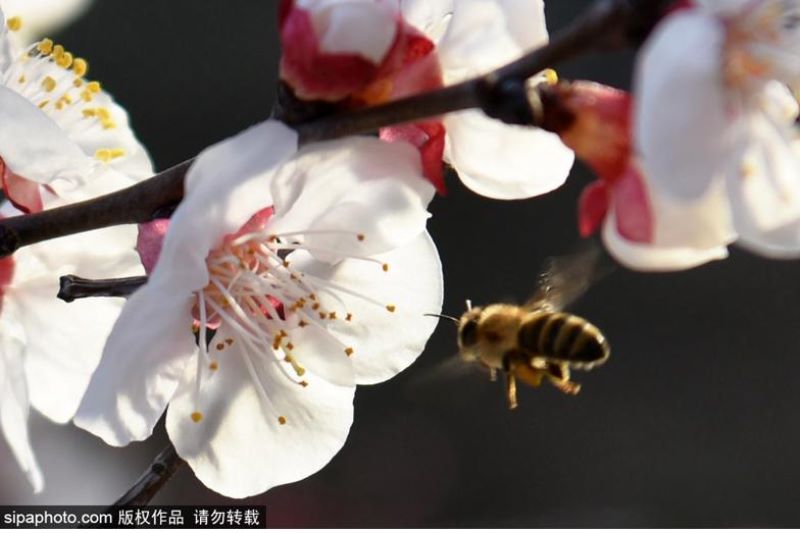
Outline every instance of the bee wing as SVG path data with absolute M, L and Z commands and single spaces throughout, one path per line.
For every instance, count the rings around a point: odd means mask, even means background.
M 433 386 L 445 382 L 459 381 L 459 380 L 483 377 L 485 379 L 488 371 L 478 364 L 468 362 L 463 360 L 460 356 L 456 354 L 436 364 L 431 368 L 421 371 L 409 381 L 409 386 L 413 388 Z
M 598 240 L 587 240 L 582 243 L 575 252 L 567 255 L 551 257 L 547 259 L 539 276 L 539 284 L 537 292 L 524 306 L 530 309 L 542 309 L 555 311 L 563 309 L 581 297 L 590 287 L 615 270 L 616 265 L 606 252 Z

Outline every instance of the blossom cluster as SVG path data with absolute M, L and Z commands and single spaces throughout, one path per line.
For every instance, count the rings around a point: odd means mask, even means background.
M 555 106 L 563 119 L 543 128 L 506 124 L 474 108 L 381 128 L 378 135 L 302 144 L 296 131 L 278 120 L 266 120 L 201 152 L 185 176 L 184 199 L 171 216 L 135 226 L 113 226 L 26 246 L 0 261 L 0 426 L 11 450 L 36 491 L 44 482 L 28 437 L 27 420 L 31 407 L 56 423 L 72 423 L 116 447 L 149 438 L 162 415 L 174 447 L 204 484 L 225 496 L 243 498 L 309 476 L 327 464 L 348 438 L 357 386 L 383 383 L 415 363 L 436 326 L 445 288 L 438 251 L 426 228 L 434 195 L 445 193 L 446 165 L 476 194 L 497 199 L 524 199 L 548 193 L 565 183 L 577 156 L 598 175 L 578 199 L 578 233 L 585 237 L 599 231 L 610 254 L 627 267 L 652 271 L 687 269 L 724 256 L 733 242 L 770 258 L 800 257 L 800 155 L 795 128 L 800 111 L 795 94 L 800 87 L 800 2 L 781 0 L 700 0 L 676 3 L 641 49 L 632 93 L 586 81 L 564 82 L 550 69 L 528 79 L 525 87 L 545 115 Z M 491 72 L 548 43 L 543 0 L 282 0 L 279 4 L 280 78 L 295 101 L 347 113 L 442 89 Z M 147 151 L 133 132 L 127 113 L 98 82 L 88 79 L 89 63 L 47 38 L 28 44 L 20 33 L 29 17 L 13 1 L 0 0 L 0 172 L 5 199 L 2 217 L 32 214 L 90 199 L 142 182 L 155 173 Z M 56 299 L 60 277 L 71 273 L 97 280 L 147 275 L 147 283 L 129 298 L 83 298 L 70 303 Z

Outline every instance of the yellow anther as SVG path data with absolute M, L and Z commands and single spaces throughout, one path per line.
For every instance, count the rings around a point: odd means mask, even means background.
M 382 266 L 382 270 L 385 272 L 388 272 L 390 268 L 390 265 L 388 263 L 384 263 Z
M 328 313 L 328 319 L 332 320 L 336 320 L 337 319 L 337 315 L 335 311 Z
M 301 320 L 298 324 L 299 327 L 304 328 L 308 326 L 308 323 L 303 320 Z
M 86 108 L 82 110 L 82 112 L 83 116 L 87 118 L 95 117 L 96 115 L 96 110 L 93 108 Z
M 365 235 L 363 234 L 358 234 L 357 237 L 358 241 L 363 242 L 365 239 Z
M 346 321 L 348 322 L 352 321 L 353 317 L 353 315 L 352 313 L 348 313 L 346 317 Z
M 76 76 L 81 77 L 85 76 L 88 71 L 88 64 L 86 60 L 82 58 L 76 58 L 73 63 L 72 69 Z
M 284 425 L 287 423 L 287 419 L 283 416 L 279 416 L 278 419 L 278 421 L 280 425 Z
M 51 100 L 42 100 L 38 105 L 39 108 L 42 109 L 48 105 L 50 101 Z
M 299 382 L 299 386 L 300 385 L 303 387 L 307 387 L 309 385 L 308 382 L 303 380 L 304 381 Z
M 73 80 L 73 86 L 77 88 L 80 88 L 84 83 L 84 81 L 80 78 L 75 78 L 77 79 Z
M 53 58 L 57 61 L 58 61 L 60 57 L 64 55 L 65 51 L 64 47 L 61 45 L 56 45 L 52 47 L 52 52 Z
M 351 347 L 347 347 L 344 351 L 347 356 L 349 357 L 353 355 L 354 351 L 355 350 Z
M 19 31 L 22 27 L 22 20 L 20 16 L 15 16 L 7 19 L 7 26 L 10 31 Z
M 286 345 L 286 349 L 291 351 L 292 350 L 294 349 L 294 345 L 291 342 Z
M 23 84 L 26 82 L 26 78 L 25 75 L 21 75 L 18 80 L 18 83 Z
M 547 69 L 542 72 L 546 83 L 553 85 L 559 82 L 559 77 L 557 73 L 554 69 Z
M 56 88 L 57 84 L 56 80 L 50 76 L 46 76 L 41 83 L 41 88 L 48 92 L 52 92 Z
M 124 149 L 118 148 L 114 148 L 112 149 L 98 149 L 95 153 L 95 158 L 105 163 L 107 163 L 114 159 L 120 158 L 125 155 Z
M 394 305 L 387 305 L 386 308 L 390 313 L 394 313 L 396 310 L 396 306 Z
M 63 68 L 68 69 L 72 66 L 73 62 L 73 55 L 69 52 L 64 52 L 62 55 L 56 58 L 56 62 L 59 66 Z
M 209 369 L 212 371 L 214 371 L 218 370 L 219 366 L 218 362 L 216 361 L 212 361 L 209 365 Z
M 88 83 L 87 84 L 87 88 L 90 92 L 95 93 L 95 94 L 100 92 L 101 90 L 101 84 L 97 81 L 92 81 Z
M 227 338 L 226 340 L 225 338 L 225 343 L 229 346 L 233 344 L 234 342 L 235 341 L 231 338 Z
M 92 92 L 91 93 L 88 89 L 84 89 L 81 93 L 80 95 L 83 101 L 87 102 L 91 102 L 92 101 L 94 96 Z
M 42 54 L 46 56 L 52 53 L 54 48 L 54 42 L 50 39 L 46 38 L 41 41 L 37 44 L 37 50 Z
M 223 350 L 225 348 L 225 344 L 221 342 L 216 344 L 216 349 L 219 351 Z
M 199 411 L 195 411 L 190 415 L 193 422 L 198 423 L 203 420 L 203 415 Z

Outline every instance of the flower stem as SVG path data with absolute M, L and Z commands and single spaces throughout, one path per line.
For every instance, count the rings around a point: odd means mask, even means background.
M 173 445 L 171 444 L 157 455 L 149 467 L 137 481 L 125 494 L 112 504 L 111 508 L 126 506 L 136 506 L 147 505 L 157 493 L 169 480 L 179 467 L 185 464 L 184 460 L 179 457 Z
M 490 116 L 509 123 L 540 126 L 548 111 L 534 113 L 523 82 L 546 68 L 594 51 L 623 48 L 638 45 L 674 0 L 597 0 L 573 24 L 558 34 L 546 45 L 486 75 L 438 90 L 428 92 L 382 105 L 328 116 L 290 125 L 296 129 L 303 144 L 371 132 L 386 126 L 417 121 L 455 111 L 478 108 Z M 183 196 L 183 180 L 192 161 L 188 160 L 131 187 L 97 198 L 33 214 L 7 218 L 0 222 L 0 257 L 10 255 L 20 247 L 59 237 L 114 225 L 148 222 L 158 217 L 159 211 L 179 203 Z
M 69 303 L 77 299 L 92 297 L 125 297 L 129 296 L 144 285 L 147 281 L 147 276 L 139 276 L 123 278 L 94 280 L 83 278 L 73 275 L 67 275 L 60 278 L 60 287 L 57 297 L 62 300 Z

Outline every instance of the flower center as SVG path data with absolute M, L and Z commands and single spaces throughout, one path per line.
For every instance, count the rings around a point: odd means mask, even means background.
M 213 373 L 219 369 L 220 362 L 211 358 L 204 341 L 207 331 L 225 324 L 232 333 L 230 338 L 215 338 L 211 344 L 220 352 L 237 343 L 252 379 L 265 405 L 270 405 L 267 392 L 261 384 L 254 362 L 271 363 L 277 360 L 286 378 L 304 388 L 310 385 L 305 378 L 306 369 L 295 354 L 299 342 L 292 333 L 305 328 L 312 328 L 332 339 L 340 351 L 329 355 L 352 357 L 356 348 L 344 344 L 329 331 L 330 324 L 341 321 L 351 323 L 357 320 L 339 295 L 346 294 L 373 305 L 378 312 L 395 313 L 396 305 L 375 300 L 353 289 L 326 278 L 296 269 L 287 258 L 291 252 L 301 250 L 330 254 L 335 251 L 305 244 L 302 237 L 348 233 L 340 230 L 294 232 L 277 235 L 263 228 L 252 232 L 239 234 L 226 238 L 222 246 L 210 253 L 206 261 L 210 281 L 197 295 L 194 313 L 198 326 L 200 353 L 197 372 L 197 393 L 199 398 L 199 387 L 203 365 Z M 371 262 L 384 272 L 389 272 L 390 266 L 373 258 L 352 255 L 348 258 Z M 353 234 L 353 239 L 362 242 L 367 238 L 362 234 Z M 202 421 L 202 414 L 198 411 L 191 417 L 197 422 Z
M 728 87 L 743 88 L 765 81 L 770 78 L 777 78 L 790 84 L 797 75 L 793 71 L 795 61 L 790 51 L 800 45 L 800 3 L 795 0 L 752 0 L 738 15 L 723 20 L 727 30 L 724 54 L 724 77 Z

